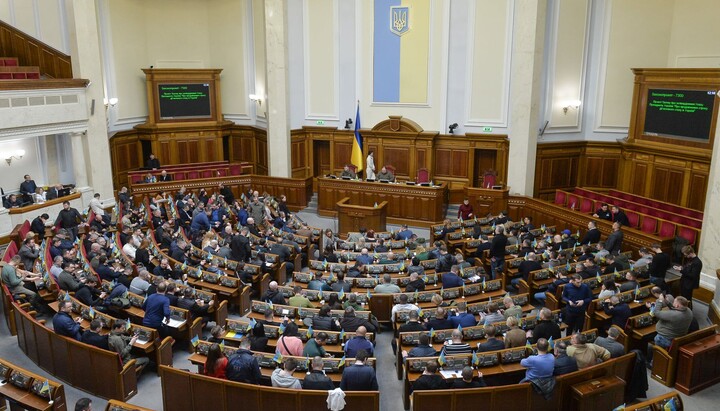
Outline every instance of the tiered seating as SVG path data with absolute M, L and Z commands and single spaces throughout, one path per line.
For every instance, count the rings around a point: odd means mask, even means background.
M 609 190 L 608 194 L 615 197 L 625 199 L 639 204 L 643 204 L 658 209 L 665 210 L 690 217 L 695 219 L 702 220 L 704 212 L 680 206 L 670 203 L 663 202 L 634 194 L 624 192 L 616 190 Z
M 10 399 L 11 407 L 7 409 L 48 410 L 65 410 L 67 406 L 63 384 L 50 380 L 0 358 L 0 380 L 7 383 L 0 386 L 0 409 L 6 409 L 6 399 Z
M 636 355 L 632 353 L 585 369 L 557 377 L 554 392 L 550 400 L 546 400 L 535 392 L 529 383 L 508 385 L 501 387 L 494 386 L 474 389 L 452 390 L 437 390 L 415 391 L 412 395 L 411 410 L 416 411 L 433 411 L 440 409 L 451 411 L 461 411 L 477 408 L 478 404 L 482 404 L 484 408 L 496 410 L 555 410 L 566 411 L 577 409 L 573 401 L 573 386 L 579 383 L 603 377 L 614 376 L 625 381 L 629 381 Z
M 174 181 L 193 179 L 233 176 L 250 173 L 252 172 L 252 165 L 246 162 L 236 163 L 232 164 L 226 161 L 217 161 L 215 162 L 197 163 L 177 165 L 169 165 L 157 170 L 138 170 L 128 172 L 128 179 L 131 184 L 143 184 L 145 176 L 149 173 L 157 178 L 160 174 L 163 169 L 172 177 Z
M 36 79 L 40 79 L 39 67 L 35 66 L 0 66 L 0 80 L 17 80 Z
M 678 214 L 674 211 L 656 208 L 646 205 L 580 188 L 576 188 L 573 193 L 557 189 L 554 203 L 584 213 L 591 214 L 604 203 L 617 206 L 624 210 L 630 223 L 630 228 L 637 229 L 649 234 L 656 234 L 661 237 L 671 237 L 678 236 L 687 240 L 691 245 L 698 242 L 703 220 L 690 216 Z
M 21 350 L 35 363 L 46 371 L 76 387 L 102 398 L 113 398 L 126 400 L 137 393 L 137 379 L 134 359 L 124 364 L 118 353 L 97 348 L 57 334 L 35 319 L 30 313 L 26 312 L 15 303 L 14 313 L 18 331 L 18 344 Z
M 654 397 L 642 402 L 625 406 L 624 411 L 657 411 L 674 410 L 681 411 L 684 409 L 681 396 L 677 391 L 671 391 L 671 392 L 655 397 Z M 669 404 L 672 400 L 675 406 Z
M 160 370 L 163 398 L 163 408 L 167 410 L 187 411 L 196 410 L 233 410 L 238 408 L 238 404 L 243 404 L 244 409 L 257 409 L 298 411 L 327 409 L 327 391 L 285 389 L 240 383 L 231 381 L 204 376 L 164 366 L 160 366 Z M 379 411 L 379 391 L 360 392 L 354 391 L 346 391 L 344 399 L 346 403 L 344 411 Z
M 653 366 L 651 372 L 651 377 L 662 384 L 670 387 L 674 386 L 676 378 L 680 347 L 716 333 L 718 326 L 713 324 L 712 326 L 693 332 L 681 337 L 675 338 L 668 350 L 666 350 L 656 345 L 652 344 L 653 354 Z

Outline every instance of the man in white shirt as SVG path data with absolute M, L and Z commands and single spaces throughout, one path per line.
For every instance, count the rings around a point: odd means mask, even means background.
M 100 200 L 100 193 L 95 193 L 93 199 L 90 200 L 89 205 L 91 209 L 96 215 L 100 215 L 106 224 L 110 224 L 111 220 L 110 221 L 110 216 L 105 213 Z
M 401 294 L 399 297 L 400 303 L 394 305 L 391 311 L 391 321 L 395 323 L 396 317 L 396 313 L 399 311 L 417 311 L 420 309 L 414 304 L 408 303 L 408 294 Z

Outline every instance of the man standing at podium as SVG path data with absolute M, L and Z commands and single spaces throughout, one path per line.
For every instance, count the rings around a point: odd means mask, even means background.
M 375 179 L 375 173 L 374 156 L 374 152 L 370 151 L 367 157 L 366 162 L 366 179 Z

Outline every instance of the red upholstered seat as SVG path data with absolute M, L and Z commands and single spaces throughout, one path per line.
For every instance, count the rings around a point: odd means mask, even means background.
M 202 170 L 201 174 L 202 178 L 211 178 L 215 176 L 214 170 Z
M 567 204 L 568 208 L 573 209 L 573 210 L 578 208 L 580 203 L 581 197 L 578 196 L 573 194 L 569 194 L 571 195 L 568 195 L 568 202 Z
M 642 231 L 646 233 L 653 234 L 655 233 L 657 229 L 658 221 L 656 218 L 649 216 L 644 216 L 642 220 L 641 229 Z
M 554 203 L 562 206 L 566 205 L 567 201 L 567 193 L 563 191 L 557 190 L 556 191 L 555 199 Z
M 183 172 L 177 172 L 175 173 L 174 174 L 173 179 L 177 181 L 179 180 L 183 180 L 186 178 L 186 174 Z
M 143 181 L 143 177 L 140 175 L 133 175 L 132 178 L 132 183 L 135 184 L 141 183 Z
M 11 258 L 17 254 L 18 250 L 18 248 L 15 242 L 10 242 L 7 247 L 3 256 L 2 261 L 7 262 L 9 262 Z
M 588 198 L 582 198 L 582 200 L 580 204 L 580 211 L 584 213 L 588 213 L 594 211 L 594 203 L 595 203 L 592 199 Z
M 12 79 L 27 79 L 27 73 L 23 72 L 19 72 L 15 73 L 12 73 Z
M 640 218 L 639 214 L 633 211 L 627 211 L 625 212 L 631 227 L 638 227 Z
M 12 79 L 12 73 L 1 73 L 0 71 L 0 79 Z
M 34 72 L 31 72 L 27 73 L 27 79 L 40 79 L 40 73 Z
M 496 185 L 496 176 L 493 172 L 488 172 L 484 174 L 483 179 L 483 187 L 486 188 L 492 188 L 492 186 Z
M 687 227 L 685 227 L 679 226 L 677 235 L 687 240 L 690 245 L 694 245 L 696 240 L 697 235 L 697 231 L 694 229 Z
M 430 182 L 430 174 L 428 169 L 424 168 L 421 168 L 417 170 L 416 183 L 425 183 Z
M 200 178 L 200 173 L 197 171 L 190 171 L 187 173 L 188 179 L 196 179 Z
M 19 66 L 19 62 L 17 58 L 4 58 L 3 60 L 4 64 L 3 65 L 7 67 L 14 66 L 12 67 L 16 67 Z
M 238 164 L 233 164 L 229 166 L 229 169 L 230 175 L 241 175 L 242 173 L 242 166 Z
M 221 168 L 216 170 L 217 171 L 216 175 L 219 176 L 227 176 L 227 169 L 225 168 Z
M 659 236 L 664 237 L 674 237 L 676 227 L 674 223 L 668 221 L 662 220 L 659 225 L 658 234 Z

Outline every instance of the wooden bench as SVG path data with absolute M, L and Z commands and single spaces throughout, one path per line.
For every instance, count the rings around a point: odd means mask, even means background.
M 164 366 L 160 366 L 160 370 L 164 410 L 178 411 L 224 411 L 237 410 L 240 403 L 244 409 L 257 410 L 281 410 L 295 411 L 322 410 L 326 409 L 327 391 L 286 389 L 247 384 L 204 376 Z M 345 391 L 345 398 L 346 404 L 344 411 L 379 411 L 379 391 L 360 392 L 354 391 Z
M 17 306 L 13 309 L 18 330 L 18 346 L 33 362 L 54 376 L 76 387 L 102 398 L 111 398 L 127 400 L 137 393 L 137 379 L 134 359 L 124 364 L 117 353 L 100 349 L 57 334 L 36 320 L 28 313 Z
M 684 409 L 681 397 L 677 391 L 671 391 L 671 392 L 651 398 L 645 401 L 630 405 L 626 405 L 624 409 L 626 411 L 663 411 L 667 408 L 664 408 L 667 403 L 671 400 L 675 402 L 675 410 L 680 411 Z
M 653 366 L 651 372 L 651 377 L 662 384 L 669 387 L 673 387 L 675 383 L 677 371 L 677 366 L 679 355 L 679 349 L 684 345 L 714 334 L 717 332 L 717 324 L 674 339 L 671 345 L 667 350 L 654 344 L 650 344 L 653 351 Z
M 635 360 L 635 353 L 630 353 L 618 358 L 610 360 L 594 366 L 556 377 L 556 385 L 552 397 L 548 400 L 535 393 L 530 384 L 518 384 L 459 390 L 447 390 L 415 391 L 412 395 L 412 411 L 433 411 L 440 409 L 451 411 L 461 411 L 477 408 L 480 403 L 485 408 L 495 410 L 507 410 L 518 411 L 522 410 L 547 411 L 553 410 L 570 411 L 576 409 L 572 396 L 572 387 L 576 384 L 607 376 L 615 376 L 625 381 L 629 381 Z
M 105 411 L 154 411 L 154 410 L 127 403 L 120 401 L 111 399 L 106 406 Z
M 6 400 L 11 401 L 11 409 L 15 409 L 19 406 L 26 410 L 49 411 L 63 411 L 67 409 L 67 403 L 65 395 L 64 386 L 57 382 L 49 380 L 42 376 L 33 373 L 25 369 L 3 359 L 0 359 L 0 380 L 7 382 L 0 386 L 0 409 L 5 409 Z

